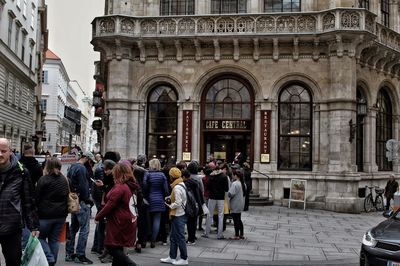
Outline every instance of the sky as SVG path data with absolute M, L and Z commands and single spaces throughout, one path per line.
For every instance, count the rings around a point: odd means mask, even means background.
M 45 0 L 48 7 L 47 22 L 49 33 L 48 48 L 60 57 L 68 74 L 70 80 L 77 80 L 82 88 L 90 97 L 95 87 L 95 82 L 93 78 L 94 70 L 94 62 L 99 60 L 99 53 L 94 51 L 93 47 L 90 43 L 92 34 L 91 22 L 95 17 L 104 15 L 104 0 Z

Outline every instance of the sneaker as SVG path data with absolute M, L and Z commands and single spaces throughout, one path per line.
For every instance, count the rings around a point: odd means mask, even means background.
M 191 246 L 189 245 L 194 245 L 197 243 L 195 241 L 191 242 L 193 241 L 186 241 L 187 245 Z
M 112 263 L 113 261 L 113 257 L 109 254 L 108 254 L 103 258 L 99 260 L 103 263 Z
M 206 234 L 202 234 L 201 237 L 205 238 L 209 238 L 210 237 Z
M 79 255 L 81 256 L 76 256 L 75 259 L 75 263 L 86 264 L 93 264 L 93 261 L 92 261 L 85 256 L 83 255 Z
M 163 247 L 164 246 L 167 246 L 167 242 L 162 242 Z
M 73 262 L 75 260 L 76 254 L 66 254 L 65 259 L 66 262 Z
M 175 259 L 173 259 L 169 257 L 165 258 L 163 258 L 159 260 L 163 263 L 167 263 L 172 264 L 177 260 Z
M 224 240 L 226 238 L 223 236 L 219 237 L 216 238 L 219 240 Z
M 150 245 L 151 248 L 155 248 L 155 242 L 153 240 Z
M 182 259 L 178 259 L 180 260 L 177 260 L 171 263 L 174 265 L 187 265 L 189 264 L 188 259 L 184 260 Z

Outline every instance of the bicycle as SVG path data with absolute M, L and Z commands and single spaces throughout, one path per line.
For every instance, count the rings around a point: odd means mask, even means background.
M 371 186 L 366 186 L 365 188 L 370 190 L 369 194 L 365 197 L 364 202 L 364 209 L 367 213 L 371 211 L 375 207 L 376 210 L 379 211 L 383 211 L 384 209 L 383 197 L 384 189 L 383 189 L 376 186 L 369 187 Z M 375 200 L 374 200 L 372 192 L 373 187 L 374 189 L 375 187 L 375 194 L 376 192 Z

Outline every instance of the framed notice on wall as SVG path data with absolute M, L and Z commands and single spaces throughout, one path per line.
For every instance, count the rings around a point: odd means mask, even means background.
M 182 142 L 182 160 L 185 161 L 190 161 L 191 159 L 192 139 L 192 111 L 190 110 L 186 110 L 184 111 L 183 112 L 183 120 L 182 137 L 183 135 Z
M 291 205 L 291 202 L 303 202 L 304 204 L 304 210 L 306 207 L 306 185 L 307 181 L 305 180 L 295 179 L 291 179 L 290 189 L 289 204 L 289 209 Z

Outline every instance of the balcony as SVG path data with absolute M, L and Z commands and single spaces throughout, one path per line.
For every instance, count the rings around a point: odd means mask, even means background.
M 173 37 L 218 36 L 238 34 L 243 35 L 257 36 L 296 35 L 296 36 L 314 34 L 320 34 L 338 31 L 365 31 L 374 34 L 376 29 L 375 15 L 366 9 L 335 9 L 318 12 L 278 13 L 253 14 L 207 15 L 170 16 L 162 17 L 134 17 L 114 15 L 110 16 L 98 17 L 92 22 L 93 28 L 93 39 L 101 37 L 115 37 L 116 35 L 137 38 L 154 38 Z

